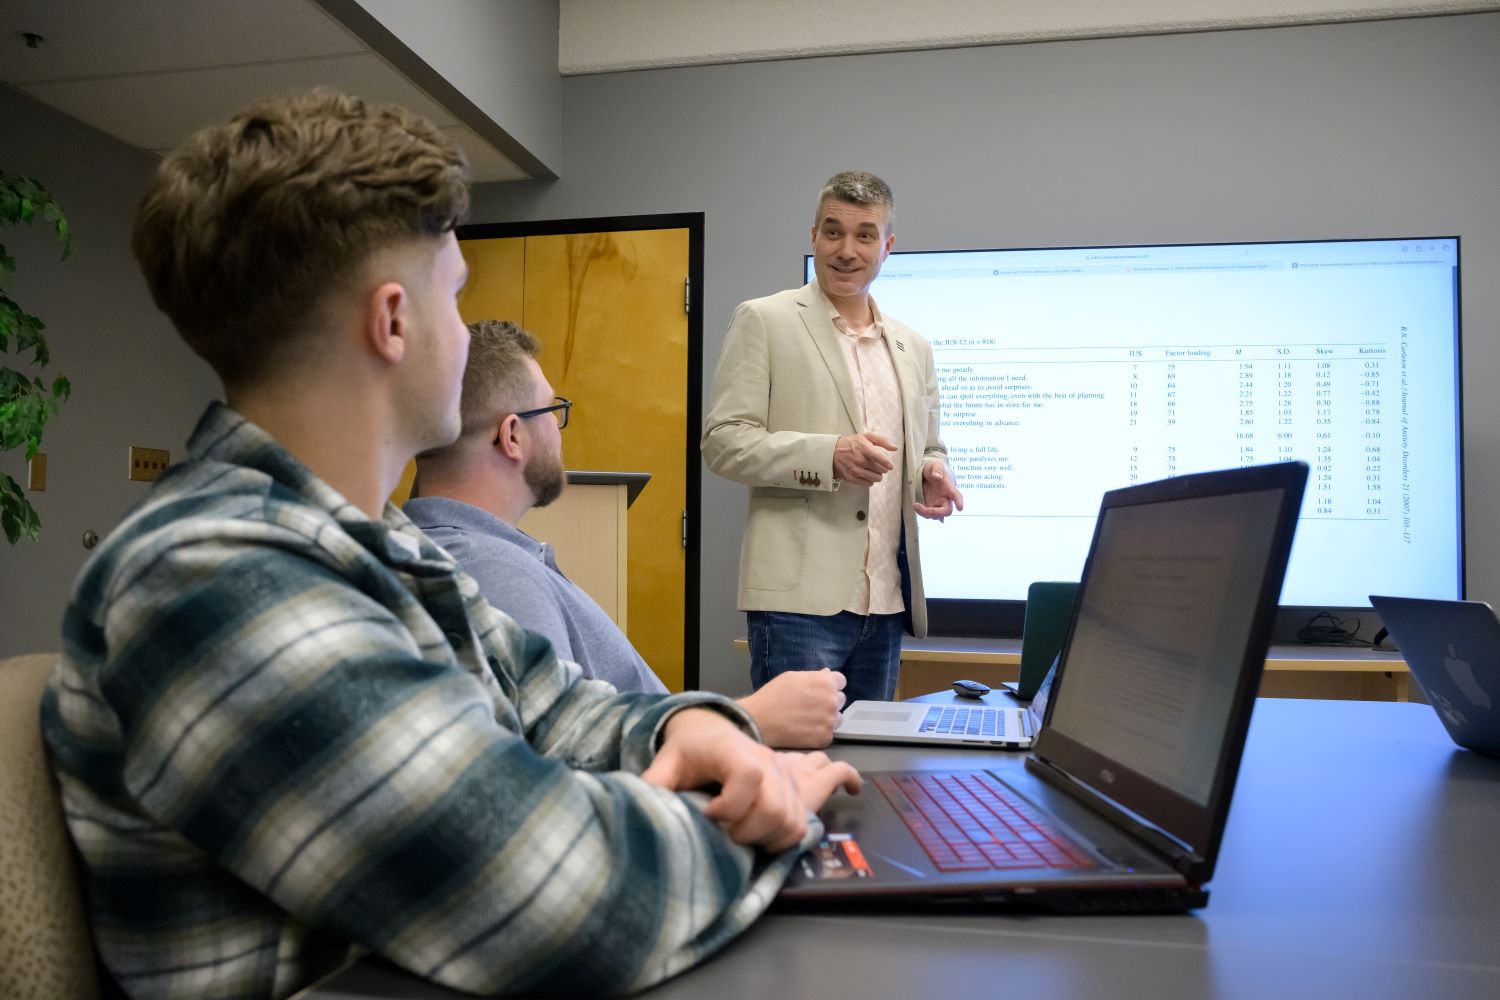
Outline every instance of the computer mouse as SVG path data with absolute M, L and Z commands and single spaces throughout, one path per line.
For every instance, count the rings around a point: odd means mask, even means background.
M 991 689 L 982 683 L 965 679 L 953 681 L 952 686 L 957 695 L 968 698 L 979 699 L 989 693 Z

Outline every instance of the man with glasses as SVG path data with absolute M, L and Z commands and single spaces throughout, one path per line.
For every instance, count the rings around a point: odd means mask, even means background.
M 534 357 L 539 345 L 533 335 L 509 322 L 485 321 L 470 325 L 471 342 L 462 395 L 463 434 L 454 444 L 418 455 L 416 490 L 403 511 L 475 578 L 485 598 L 524 627 L 549 639 L 559 657 L 579 663 L 587 676 L 603 679 L 622 691 L 665 692 L 665 687 L 602 608 L 558 569 L 551 547 L 527 535 L 517 524 L 529 509 L 553 503 L 565 485 L 560 430 L 566 426 L 572 402 L 556 396 Z M 740 701 L 760 726 L 768 744 L 783 747 L 822 747 L 830 743 L 843 701 L 844 675 L 825 670 L 787 674 Z

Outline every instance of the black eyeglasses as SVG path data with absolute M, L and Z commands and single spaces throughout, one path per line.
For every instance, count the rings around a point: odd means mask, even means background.
M 515 415 L 519 418 L 525 419 L 550 413 L 554 415 L 560 429 L 565 428 L 568 423 L 572 401 L 560 396 L 553 396 L 555 402 L 551 405 L 530 410 L 517 412 Z
M 522 419 L 527 419 L 549 413 L 553 414 L 560 430 L 568 425 L 572 401 L 560 396 L 553 396 L 555 402 L 551 405 L 524 411 L 518 411 L 514 415 Z M 498 431 L 491 445 L 498 445 L 500 439 Z

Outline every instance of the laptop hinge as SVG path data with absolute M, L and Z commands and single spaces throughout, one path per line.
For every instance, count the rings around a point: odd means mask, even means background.
M 1157 853 L 1167 858 L 1179 872 L 1196 883 L 1208 869 L 1206 860 L 1187 845 L 1140 815 L 1078 780 L 1065 771 L 1031 754 L 1025 761 L 1026 768 L 1038 777 L 1105 818 Z

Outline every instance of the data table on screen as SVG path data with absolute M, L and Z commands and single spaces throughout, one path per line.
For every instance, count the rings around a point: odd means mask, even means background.
M 1031 580 L 1078 578 L 1103 492 L 1139 483 L 1213 469 L 1299 460 L 1310 465 L 1310 477 L 1282 603 L 1362 607 L 1372 589 L 1442 598 L 1460 596 L 1462 576 L 1461 437 L 1457 239 L 1427 239 L 892 253 L 872 290 L 882 311 L 918 329 L 933 347 L 941 433 L 966 504 L 962 515 L 920 525 L 925 589 L 933 598 L 1022 599 Z

